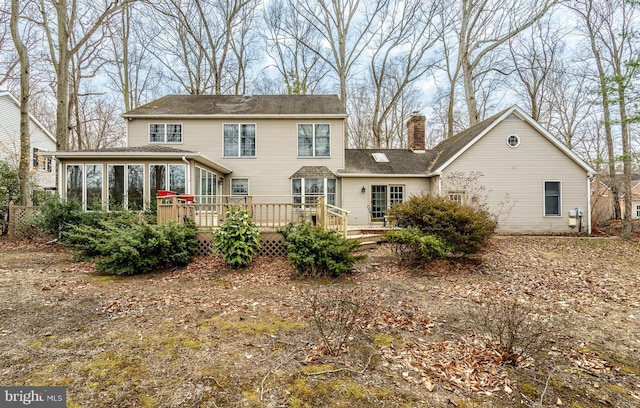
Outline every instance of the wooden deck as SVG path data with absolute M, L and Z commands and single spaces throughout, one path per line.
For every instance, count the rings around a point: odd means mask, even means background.
M 276 230 L 291 223 L 296 224 L 304 222 L 319 226 L 324 229 L 337 231 L 346 237 L 348 228 L 347 219 L 348 211 L 325 203 L 323 197 L 317 197 L 316 203 L 293 203 L 293 199 L 289 196 L 284 197 L 266 196 L 221 196 L 164 195 L 157 197 L 157 221 L 159 225 L 174 221 L 182 223 L 185 218 L 192 219 L 200 230 L 217 228 L 225 223 L 227 209 L 232 206 L 240 206 L 248 209 L 255 224 L 264 230 Z

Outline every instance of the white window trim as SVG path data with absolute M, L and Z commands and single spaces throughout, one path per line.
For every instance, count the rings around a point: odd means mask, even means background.
M 542 195 L 543 195 L 542 208 L 543 217 L 548 218 L 562 218 L 562 204 L 563 188 L 561 180 L 544 180 L 542 184 L 543 184 Z M 558 208 L 558 214 L 546 215 L 546 193 L 545 184 L 548 182 L 555 182 L 559 183 L 560 188 Z
M 242 194 L 234 194 L 232 190 L 233 188 L 233 180 L 246 180 L 247 182 L 247 192 L 246 196 L 250 195 L 250 181 L 248 177 L 233 177 L 230 179 L 229 188 L 229 192 L 231 196 L 245 196 Z
M 258 128 L 257 123 L 227 123 L 222 123 L 222 156 L 225 158 L 236 158 L 240 159 L 251 158 L 256 158 L 258 155 Z M 241 142 L 241 137 L 242 139 L 240 128 L 241 125 L 253 125 L 255 129 L 255 148 L 254 155 L 250 156 L 245 154 L 244 156 L 240 154 L 242 149 Z M 225 154 L 225 146 L 224 129 L 225 125 L 233 125 L 238 126 L 238 150 L 237 155 L 232 155 L 230 156 Z
M 147 206 L 145 200 L 147 193 L 145 186 L 147 181 L 148 173 L 147 169 L 144 163 L 107 163 L 106 168 L 106 174 L 103 169 L 103 187 L 105 184 L 105 175 L 106 177 L 106 206 L 108 211 L 112 211 L 110 207 L 110 203 L 111 201 L 109 193 L 109 166 L 123 166 L 125 171 L 124 186 L 124 211 L 135 211 L 130 209 L 129 208 L 129 204 L 128 195 L 129 183 L 128 170 L 129 166 L 142 166 L 143 176 L 142 174 L 143 188 L 143 208 L 136 210 L 142 212 Z M 86 179 L 86 167 L 83 173 L 83 178 Z M 86 201 L 86 189 L 83 189 L 83 193 Z
M 515 148 L 519 147 L 521 141 L 519 136 L 515 134 L 511 134 L 507 137 L 506 142 L 507 146 L 514 149 Z M 510 144 L 509 141 L 512 137 L 515 137 L 517 140 L 517 144 L 513 145 Z
M 176 145 L 183 144 L 184 140 L 184 127 L 183 123 L 167 122 L 150 122 L 148 125 L 148 144 L 171 144 Z M 168 136 L 167 131 L 167 125 L 180 125 L 181 129 L 181 138 L 180 142 L 169 142 L 167 139 Z M 151 141 L 151 131 L 150 129 L 151 125 L 164 125 L 165 129 L 164 136 L 164 140 L 160 142 L 158 141 Z
M 332 150 L 331 146 L 332 138 L 332 127 L 330 123 L 320 122 L 301 122 L 296 124 L 296 141 L 297 157 L 299 158 L 306 159 L 304 158 L 315 159 L 319 158 L 322 159 L 328 159 L 332 157 Z M 315 153 L 316 137 L 315 133 L 316 125 L 325 125 L 329 126 L 329 155 L 325 156 L 317 156 Z M 301 125 L 313 125 L 312 150 L 312 155 L 306 156 L 301 156 L 299 150 L 299 134 L 298 127 Z
M 635 209 L 636 210 L 635 213 L 635 217 L 636 219 L 640 218 L 640 204 L 636 204 Z

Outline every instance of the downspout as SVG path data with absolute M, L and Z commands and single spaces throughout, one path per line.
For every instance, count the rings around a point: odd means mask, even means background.
M 191 176 L 190 178 L 191 172 L 190 163 L 186 157 L 187 156 L 182 156 L 182 161 L 187 164 L 186 165 L 186 170 L 185 179 L 186 177 L 185 184 L 186 184 L 185 189 L 185 194 L 190 194 L 191 188 Z
M 587 176 L 587 229 L 588 235 L 591 235 L 592 231 L 591 212 L 591 184 L 593 175 L 588 173 Z

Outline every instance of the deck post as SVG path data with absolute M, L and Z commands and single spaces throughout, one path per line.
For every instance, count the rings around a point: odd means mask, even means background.
M 9 201 L 8 214 L 8 235 L 10 240 L 13 241 L 15 238 L 15 217 L 14 210 L 15 212 L 14 206 L 15 206 L 13 201 Z

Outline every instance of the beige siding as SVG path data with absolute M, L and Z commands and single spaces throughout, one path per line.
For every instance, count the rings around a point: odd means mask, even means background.
M 183 127 L 183 143 L 167 145 L 177 148 L 199 152 L 216 162 L 232 170 L 232 172 L 225 181 L 224 192 L 228 194 L 230 178 L 249 178 L 249 193 L 254 196 L 267 195 L 291 196 L 291 176 L 303 166 L 325 166 L 335 174 L 338 169 L 344 168 L 344 121 L 340 119 L 260 119 L 234 120 L 210 119 L 161 121 L 157 120 L 137 119 L 128 122 L 128 145 L 132 147 L 148 145 L 149 123 L 181 123 Z M 329 123 L 331 127 L 331 158 L 297 158 L 297 127 L 298 123 Z M 231 158 L 223 157 L 223 125 L 232 123 L 256 124 L 256 158 Z
M 350 211 L 349 217 L 348 221 L 350 225 L 366 225 L 370 222 L 368 206 L 371 204 L 371 185 L 377 185 L 393 186 L 400 185 L 404 187 L 405 200 L 412 195 L 424 193 L 426 194 L 430 193 L 429 179 L 425 178 L 393 177 L 351 177 L 342 179 L 342 191 L 344 208 Z M 364 186 L 366 193 L 361 193 Z M 387 186 L 387 193 L 390 191 Z
M 588 187 L 586 171 L 524 121 L 510 119 L 504 121 L 447 167 L 441 181 L 443 190 L 447 189 L 447 175 L 456 172 L 463 172 L 467 175 L 479 171 L 478 184 L 487 188 L 485 193 L 490 210 L 499 217 L 499 230 L 514 232 L 571 232 L 576 230 L 568 226 L 568 211 L 578 207 L 585 208 L 585 218 L 588 211 Z M 561 181 L 561 216 L 544 216 L 544 181 Z M 520 145 L 515 148 L 508 147 L 506 140 L 512 133 L 520 137 Z M 585 219 L 583 224 L 586 228 L 589 221 Z

